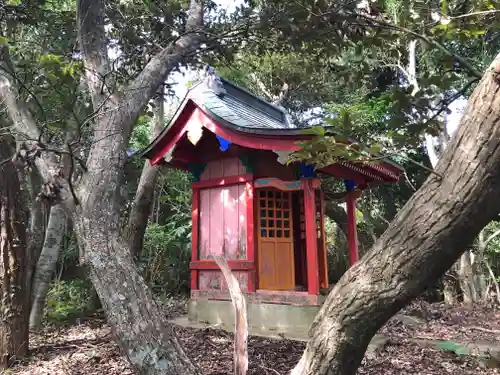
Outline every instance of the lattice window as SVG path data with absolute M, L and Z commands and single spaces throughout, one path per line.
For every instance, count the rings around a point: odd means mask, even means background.
M 288 241 L 292 234 L 291 233 L 291 192 L 284 192 L 276 190 L 263 190 L 259 189 L 259 210 L 260 232 L 260 237 L 265 238 L 283 239 Z

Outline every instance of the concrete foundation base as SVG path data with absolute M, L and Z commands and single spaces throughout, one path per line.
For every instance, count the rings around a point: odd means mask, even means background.
M 319 310 L 319 306 L 297 306 L 280 304 L 260 303 L 247 303 L 249 329 L 252 331 L 267 332 L 277 334 L 286 333 L 291 331 L 295 332 L 301 336 L 306 335 L 315 317 Z M 223 329 L 230 330 L 234 327 L 235 319 L 234 310 L 231 301 L 215 300 L 194 300 L 190 299 L 188 307 L 188 317 L 191 322 L 207 324 L 217 326 Z

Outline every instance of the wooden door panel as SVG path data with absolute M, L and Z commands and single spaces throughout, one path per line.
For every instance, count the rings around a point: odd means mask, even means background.
M 284 290 L 293 289 L 295 284 L 294 273 L 293 232 L 292 217 L 291 196 L 291 192 L 284 192 L 274 189 L 258 189 L 257 193 L 258 229 L 258 263 L 259 289 Z
M 287 290 L 294 289 L 295 285 L 294 260 L 293 248 L 293 244 L 289 242 L 278 242 L 275 247 L 276 267 L 275 277 L 276 279 L 276 290 Z
M 276 261 L 276 246 L 275 242 L 260 241 L 258 261 L 259 273 L 259 285 L 260 289 L 274 289 L 275 285 Z

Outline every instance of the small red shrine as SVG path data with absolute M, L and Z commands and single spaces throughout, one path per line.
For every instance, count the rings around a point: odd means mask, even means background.
M 191 88 L 170 123 L 142 154 L 153 164 L 162 164 L 191 172 L 194 180 L 192 184 L 192 229 L 191 300 L 230 300 L 223 276 L 209 255 L 216 254 L 224 257 L 237 278 L 250 303 L 265 303 L 314 306 L 320 305 L 320 290 L 329 288 L 326 256 L 321 175 L 331 175 L 345 181 L 349 233 L 350 263 L 358 261 L 355 204 L 361 190 L 378 183 L 397 181 L 403 169 L 390 161 L 374 164 L 355 164 L 345 161 L 319 169 L 300 163 L 286 165 L 286 156 L 299 148 L 296 142 L 310 138 L 292 124 L 286 111 L 219 77 L 209 67 L 205 78 Z

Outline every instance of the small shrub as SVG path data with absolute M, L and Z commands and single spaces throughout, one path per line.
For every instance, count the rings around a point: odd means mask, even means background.
M 147 229 L 145 237 L 144 248 L 139 261 L 139 268 L 145 279 L 154 292 L 158 296 L 168 296 L 188 293 L 189 287 L 189 264 L 191 257 L 191 227 L 190 222 L 173 221 L 172 223 L 165 225 L 151 224 Z
M 45 315 L 46 320 L 53 323 L 59 323 L 67 321 L 71 319 L 83 316 L 88 311 L 91 301 L 91 294 L 92 288 L 91 283 L 87 280 L 75 279 L 70 281 L 58 280 L 53 282 L 47 296 Z

